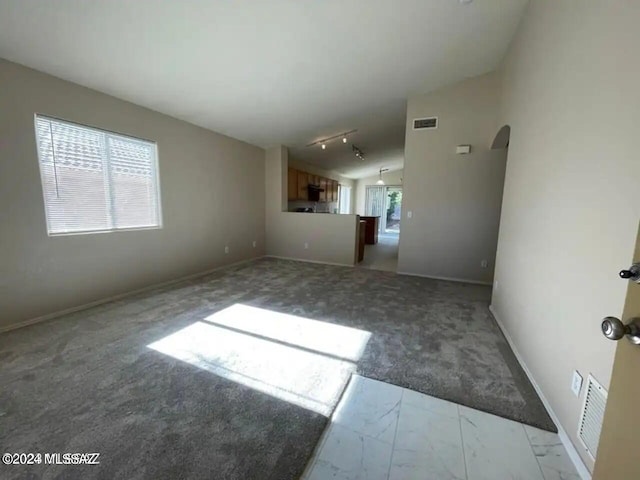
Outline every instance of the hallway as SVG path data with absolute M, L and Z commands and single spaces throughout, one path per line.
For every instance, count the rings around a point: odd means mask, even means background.
M 386 234 L 378 236 L 378 243 L 373 245 L 365 245 L 364 259 L 358 266 L 369 269 L 396 272 L 398 263 L 398 248 L 399 236 Z

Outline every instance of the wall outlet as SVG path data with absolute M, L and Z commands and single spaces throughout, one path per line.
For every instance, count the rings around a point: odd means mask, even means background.
M 573 392 L 576 397 L 579 397 L 583 381 L 583 377 L 579 374 L 577 370 L 575 372 L 574 370 L 572 381 L 571 388 Z
M 481 263 L 481 267 L 483 268 L 487 268 L 488 266 L 488 261 L 486 260 L 482 260 Z
M 257 241 L 255 240 L 252 242 L 253 248 L 256 248 L 257 244 Z
M 412 218 L 412 211 L 408 211 L 407 214 L 407 218 L 410 219 Z
M 225 254 L 228 254 L 229 252 L 229 247 L 227 246 L 226 245 L 224 250 Z
M 308 249 L 309 247 L 309 246 L 308 242 L 305 242 L 304 245 L 304 249 Z

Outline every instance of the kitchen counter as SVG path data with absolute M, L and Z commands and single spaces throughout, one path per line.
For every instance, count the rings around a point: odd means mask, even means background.
M 365 229 L 365 243 L 370 245 L 377 244 L 378 240 L 379 221 L 380 217 L 378 216 L 361 216 L 360 219 L 366 222 Z

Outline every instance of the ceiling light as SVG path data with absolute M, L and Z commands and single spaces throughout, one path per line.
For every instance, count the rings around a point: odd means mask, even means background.
M 388 170 L 386 169 L 381 168 L 379 172 L 379 178 L 376 183 L 379 185 L 385 185 L 385 183 L 382 177 L 382 172 Z
M 329 137 L 319 139 L 305 146 L 308 147 L 313 147 L 317 145 L 321 145 L 324 150 L 327 144 L 332 141 L 341 138 L 343 143 L 347 144 L 347 136 L 357 132 L 357 129 L 351 129 L 353 130 L 343 132 Z
M 361 159 L 362 160 L 364 160 L 364 155 L 363 153 L 356 145 L 352 144 L 352 151 L 354 152 L 355 156 Z

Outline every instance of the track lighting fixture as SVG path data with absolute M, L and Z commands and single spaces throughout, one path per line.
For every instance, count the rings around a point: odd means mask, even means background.
M 320 145 L 323 150 L 325 150 L 329 141 L 335 140 L 342 137 L 342 143 L 344 144 L 348 143 L 347 136 L 357 132 L 357 128 L 349 131 L 345 132 L 329 137 L 322 139 L 316 141 L 305 146 L 310 147 Z
M 364 155 L 363 153 L 356 145 L 352 144 L 352 151 L 354 152 L 355 156 L 361 159 L 362 160 L 364 160 Z

